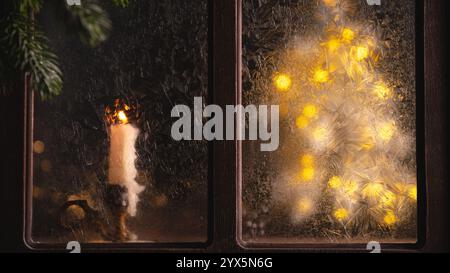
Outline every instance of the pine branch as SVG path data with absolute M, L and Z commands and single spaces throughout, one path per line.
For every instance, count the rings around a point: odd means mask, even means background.
M 117 6 L 124 8 L 128 6 L 129 4 L 129 0 L 113 0 L 113 3 Z
M 29 72 L 31 76 L 31 87 L 39 92 L 43 100 L 60 94 L 62 87 L 62 73 L 58 65 L 57 57 L 52 53 L 47 45 L 47 40 L 41 32 L 35 30 L 33 21 L 29 15 L 41 11 L 43 0 L 5 0 L 0 3 L 0 27 L 3 31 L 0 35 L 0 94 L 12 89 L 13 84 L 17 82 L 18 75 Z M 77 29 L 80 37 L 83 42 L 93 47 L 106 40 L 111 28 L 111 22 L 106 12 L 93 0 L 83 1 L 83 6 L 68 6 L 66 1 L 57 0 L 52 2 L 58 7 L 68 26 L 72 29 Z M 113 0 L 114 4 L 121 7 L 127 7 L 129 0 Z
M 100 6 L 93 2 L 83 2 L 83 6 L 71 6 L 65 5 L 68 12 L 68 24 L 75 28 L 79 30 L 79 35 L 81 40 L 86 44 L 92 47 L 96 46 L 107 39 L 111 28 L 111 22 L 107 14 Z
M 14 64 L 14 68 L 20 71 L 29 71 L 31 78 L 31 86 L 33 90 L 39 91 L 42 99 L 47 99 L 60 94 L 62 87 L 62 73 L 58 66 L 57 56 L 52 53 L 47 45 L 47 41 L 41 32 L 32 29 L 33 24 L 30 18 L 22 14 L 11 14 L 6 20 L 4 35 L 1 40 L 2 44 L 6 45 L 6 54 L 10 61 Z
M 30 11 L 38 13 L 42 7 L 42 0 L 20 0 L 18 4 L 19 4 L 19 9 L 21 14 L 26 14 L 30 12 Z

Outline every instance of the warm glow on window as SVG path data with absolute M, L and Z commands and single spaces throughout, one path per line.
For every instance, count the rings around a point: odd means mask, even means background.
M 299 0 L 295 1 L 263 0 L 267 6 L 255 1 L 243 0 L 244 16 L 243 97 L 246 104 L 266 103 L 283 105 L 285 111 L 280 118 L 280 149 L 272 153 L 260 153 L 250 144 L 243 144 L 243 172 L 242 221 L 263 222 L 265 227 L 256 231 L 243 227 L 243 239 L 256 245 L 260 242 L 301 243 L 352 243 L 371 240 L 383 242 L 417 242 L 417 182 L 416 143 L 415 24 L 414 1 L 400 0 L 394 2 L 382 1 L 382 5 L 367 5 L 367 1 L 335 0 Z M 289 80 L 280 78 L 280 84 L 270 82 L 272 75 L 289 75 Z M 292 84 L 296 86 L 289 92 L 277 92 Z M 257 19 L 253 14 L 265 14 Z
M 289 75 L 285 74 L 279 74 L 274 77 L 274 84 L 277 89 L 278 90 L 283 92 L 287 91 L 291 88 L 292 84 L 292 81 Z

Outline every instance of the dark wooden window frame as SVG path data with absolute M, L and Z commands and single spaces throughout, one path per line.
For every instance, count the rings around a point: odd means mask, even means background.
M 444 151 L 446 146 L 444 132 L 445 70 L 439 68 L 444 68 L 445 44 L 441 42 L 445 30 L 443 6 L 445 1 L 424 0 L 418 1 L 424 13 L 416 17 L 419 24 L 418 32 L 417 73 L 418 135 L 418 151 L 419 165 L 419 177 L 424 177 L 427 182 L 419 184 L 419 243 L 414 245 L 382 245 L 385 252 L 424 252 L 449 250 L 449 236 L 447 232 L 449 225 L 449 204 L 446 200 L 449 188 L 445 179 L 445 165 L 448 159 Z M 337 252 L 366 252 L 364 245 L 267 245 L 260 248 L 240 242 L 240 219 L 239 210 L 240 206 L 241 160 L 241 142 L 212 142 L 210 176 L 213 183 L 209 184 L 210 236 L 207 244 L 196 245 L 108 244 L 82 245 L 85 252 L 117 251 L 130 252 L 191 252 L 195 253 L 214 252 L 271 252 L 279 250 L 293 252 L 316 252 L 320 251 Z M 241 103 L 241 5 L 243 0 L 211 0 L 212 5 L 210 10 L 212 31 L 210 39 L 210 86 L 212 91 L 211 102 L 222 106 Z M 18 215 L 5 231 L 13 235 L 6 245 L 18 251 L 66 251 L 64 246 L 27 246 L 26 240 L 27 205 L 26 188 L 29 183 L 31 167 L 30 163 L 33 113 L 33 94 L 28 90 L 27 77 L 24 77 L 24 92 L 5 101 L 5 111 L 15 106 L 24 110 L 23 115 L 9 122 L 23 123 L 23 148 L 6 148 L 12 152 L 23 151 L 22 168 L 23 185 L 19 183 L 9 186 L 12 193 L 20 193 L 10 209 L 12 215 Z M 11 179 L 10 183 L 20 178 L 19 174 L 12 174 L 5 176 Z M 10 124 L 8 128 L 17 128 Z

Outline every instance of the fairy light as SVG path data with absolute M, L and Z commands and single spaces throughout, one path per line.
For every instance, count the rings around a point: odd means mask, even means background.
M 395 201 L 396 201 L 397 197 L 393 192 L 389 191 L 384 191 L 380 199 L 380 203 L 384 206 L 387 207 L 391 207 L 393 206 Z
M 341 187 L 342 183 L 342 182 L 341 178 L 337 176 L 333 176 L 328 182 L 328 187 L 332 189 L 336 189 L 340 187 Z
M 385 215 L 383 219 L 383 221 L 386 225 L 390 226 L 395 224 L 397 222 L 397 218 L 395 214 L 393 213 L 395 212 L 389 211 L 385 214 Z
M 318 141 L 322 141 L 326 139 L 327 135 L 327 131 L 326 129 L 322 127 L 319 127 L 315 129 L 314 128 L 313 135 L 314 140 Z
M 368 47 L 364 46 L 362 46 L 352 47 L 353 51 L 353 55 L 356 61 L 362 61 L 368 58 L 369 56 L 369 51 Z
M 391 98 L 391 91 L 384 83 L 380 82 L 375 85 L 373 90 L 376 96 L 380 99 L 388 99 L 390 96 Z
M 304 107 L 303 112 L 303 116 L 304 116 L 311 119 L 317 117 L 318 111 L 316 106 L 312 104 L 308 104 Z
M 333 213 L 334 217 L 338 220 L 341 221 L 346 220 L 349 216 L 348 210 L 344 208 L 340 208 L 336 210 Z
M 45 149 L 45 143 L 43 141 L 37 140 L 33 143 L 33 150 L 35 153 L 40 154 L 44 153 Z
M 313 167 L 314 165 L 314 158 L 313 156 L 309 154 L 306 154 L 301 157 L 300 162 L 302 167 Z
M 334 39 L 330 39 L 326 44 L 329 51 L 333 53 L 335 52 L 339 49 L 340 45 L 340 41 L 338 39 L 332 38 Z
M 386 142 L 388 142 L 392 139 L 394 135 L 396 130 L 395 123 L 391 121 L 392 122 L 386 122 L 381 124 L 378 129 L 378 134 L 381 139 Z
M 380 197 L 384 190 L 384 186 L 380 183 L 374 182 L 370 182 L 372 183 L 368 183 L 362 190 L 362 194 L 364 198 L 375 198 Z
M 408 197 L 415 201 L 417 201 L 417 186 L 413 185 L 409 187 L 408 192 Z
M 349 196 L 353 195 L 354 193 L 358 191 L 359 187 L 359 186 L 357 182 L 352 180 L 347 180 L 343 185 L 343 189 L 345 194 Z
M 285 92 L 289 90 L 290 89 L 292 85 L 292 81 L 291 77 L 288 74 L 282 73 L 278 74 L 274 77 L 274 84 L 277 90 L 281 92 Z
M 352 29 L 348 28 L 344 28 L 342 31 L 342 39 L 346 42 L 351 42 L 355 37 L 355 33 Z
M 309 122 L 308 118 L 302 115 L 303 116 L 299 116 L 296 120 L 296 124 L 297 128 L 301 129 L 305 129 L 307 126 L 308 128 Z
M 300 173 L 300 179 L 305 182 L 309 182 L 313 180 L 315 176 L 315 171 L 314 167 L 310 166 L 311 167 L 306 167 L 301 170 Z
M 329 72 L 325 70 L 321 69 L 318 69 L 314 72 L 313 81 L 318 84 L 322 84 L 328 82 L 329 80 Z
M 337 4 L 337 0 L 322 0 L 325 5 L 329 7 L 335 7 Z

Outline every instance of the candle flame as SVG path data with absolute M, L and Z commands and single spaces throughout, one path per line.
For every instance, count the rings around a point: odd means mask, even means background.
M 124 111 L 119 111 L 118 114 L 118 119 L 123 123 L 128 123 L 128 119 Z
M 119 99 L 114 100 L 114 105 L 109 105 L 105 107 L 105 118 L 109 125 L 126 124 L 130 123 L 130 117 L 133 117 L 133 108 L 125 103 Z

